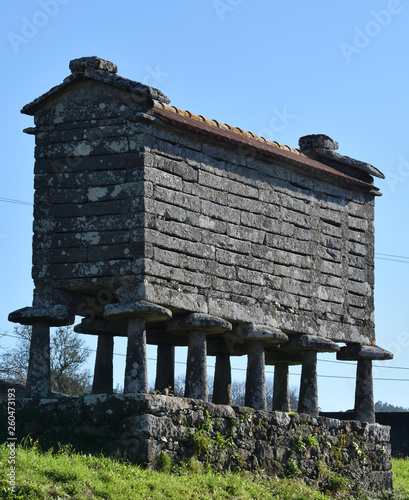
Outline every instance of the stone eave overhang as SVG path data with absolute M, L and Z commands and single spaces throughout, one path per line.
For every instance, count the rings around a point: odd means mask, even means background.
M 166 123 L 177 127 L 177 131 L 181 134 L 181 129 L 184 128 L 191 132 L 207 136 L 214 141 L 221 141 L 228 144 L 234 148 L 238 147 L 243 148 L 261 156 L 284 163 L 311 177 L 317 177 L 331 183 L 339 185 L 358 191 L 362 191 L 375 196 L 381 196 L 379 189 L 371 183 L 365 182 L 340 172 L 329 166 L 295 152 L 278 147 L 270 143 L 265 143 L 260 141 L 233 131 L 217 127 L 204 122 L 199 121 L 191 117 L 179 114 L 169 109 L 155 105 L 154 110 L 154 117 Z

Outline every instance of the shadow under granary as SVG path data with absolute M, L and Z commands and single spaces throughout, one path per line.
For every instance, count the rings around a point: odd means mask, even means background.
M 156 390 L 174 386 L 174 346 L 187 345 L 186 397 L 207 400 L 206 355 L 216 355 L 214 403 L 231 404 L 230 356 L 247 355 L 246 405 L 259 410 L 266 409 L 264 364 L 275 365 L 273 410 L 289 411 L 288 366 L 302 364 L 299 412 L 318 416 L 317 352 L 334 352 L 339 360 L 357 360 L 355 419 L 374 423 L 372 360 L 390 359 L 393 355 L 375 345 L 374 314 L 374 200 L 380 193 L 372 178 L 384 176 L 375 167 L 336 153 L 339 144 L 323 134 L 301 137 L 298 150 L 258 137 L 254 134 L 169 106 L 169 99 L 158 90 L 118 76 L 115 65 L 94 56 L 70 61 L 71 74 L 64 82 L 24 107 L 22 112 L 34 116 L 35 128 L 25 129 L 36 137 L 33 260 L 34 296 L 32 306 L 12 312 L 9 320 L 33 326 L 26 396 L 36 399 L 50 394 L 49 327 L 74 324 L 75 315 L 84 317 L 75 331 L 99 336 L 92 392 L 113 392 L 113 336 L 128 337 L 124 393 L 147 393 L 146 343 L 158 345 Z

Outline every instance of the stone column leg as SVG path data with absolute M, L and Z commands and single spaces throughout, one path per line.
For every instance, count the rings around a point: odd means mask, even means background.
M 267 410 L 265 379 L 265 352 L 263 343 L 259 342 L 255 342 L 249 345 L 248 360 L 246 380 L 245 407 L 246 406 L 253 408 L 257 410 Z
M 174 388 L 174 375 L 175 371 L 174 367 L 175 357 L 175 347 L 171 345 L 163 344 L 159 344 L 157 351 L 157 369 L 155 385 L 155 390 L 162 392 L 170 388 L 172 391 Z
M 186 378 L 185 397 L 207 401 L 208 397 L 207 384 L 207 362 L 206 357 L 207 353 L 206 334 L 204 331 L 194 331 L 189 334 Z
M 375 423 L 375 411 L 373 389 L 372 360 L 362 359 L 357 362 L 356 388 L 355 395 L 355 419 L 364 422 Z
M 232 405 L 232 393 L 231 370 L 230 355 L 226 353 L 217 354 L 216 359 L 214 383 L 213 396 L 213 403 L 217 404 Z
M 98 339 L 97 350 L 95 363 L 94 374 L 92 389 L 92 394 L 101 393 L 113 393 L 113 359 L 114 339 L 113 335 L 103 334 L 99 334 Z
M 302 368 L 300 390 L 298 409 L 298 413 L 305 413 L 314 416 L 318 416 L 319 412 L 318 407 L 318 395 L 317 372 L 317 351 L 305 351 Z
M 126 365 L 125 370 L 124 393 L 148 393 L 148 387 L 146 349 L 146 322 L 154 322 L 165 321 L 172 317 L 171 311 L 159 305 L 142 300 L 130 302 L 124 302 L 107 304 L 104 309 L 104 318 L 110 321 L 118 321 L 122 322 L 127 319 L 127 332 L 128 340 Z
M 273 396 L 272 411 L 278 411 L 287 412 L 291 411 L 290 406 L 289 378 L 289 368 L 288 364 L 283 363 L 279 363 L 274 366 L 274 381 Z
M 51 392 L 50 347 L 50 327 L 48 323 L 40 322 L 32 324 L 32 332 L 30 348 L 29 362 L 26 386 L 26 396 L 29 398 L 48 398 Z
M 144 318 L 128 318 L 128 335 L 127 354 L 125 371 L 124 392 L 125 394 L 134 393 L 148 393 L 147 363 L 146 356 L 146 323 Z

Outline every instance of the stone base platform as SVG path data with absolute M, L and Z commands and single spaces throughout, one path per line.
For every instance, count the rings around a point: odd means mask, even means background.
M 28 435 L 46 443 L 72 443 L 77 450 L 103 452 L 107 454 L 125 456 L 134 462 L 152 466 L 163 452 L 176 461 L 186 461 L 192 458 L 221 470 L 228 468 L 279 477 L 303 477 L 308 484 L 324 487 L 344 476 L 349 481 L 351 489 L 359 489 L 385 491 L 393 488 L 391 466 L 390 427 L 323 417 L 315 418 L 304 414 L 258 411 L 245 407 L 233 407 L 214 404 L 192 399 L 150 394 L 101 394 L 75 398 L 43 400 L 25 399 L 16 400 L 16 420 L 18 441 Z M 4 408 L 3 420 L 8 409 Z

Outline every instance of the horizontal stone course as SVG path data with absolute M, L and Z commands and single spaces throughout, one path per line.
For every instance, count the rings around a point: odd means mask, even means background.
M 138 133 L 143 131 L 142 125 L 134 122 L 123 121 L 122 123 L 116 123 L 108 122 L 105 124 L 100 122 L 90 126 L 90 122 L 76 122 L 75 128 L 63 129 L 55 127 L 44 130 L 44 127 L 39 129 L 39 131 L 36 135 L 36 145 L 49 145 L 53 144 L 57 151 L 63 144 L 79 141 L 93 141 L 101 139 L 110 139 L 119 137 L 130 136 L 136 137 Z
M 54 248 L 59 248 L 63 249 L 79 247 L 89 247 L 101 245 L 112 245 L 129 242 L 130 236 L 130 231 L 119 231 L 121 230 L 114 231 L 95 231 L 71 233 L 55 233 L 50 236 L 51 246 Z
M 78 156 L 65 157 L 57 160 L 49 159 L 36 159 L 34 170 L 35 175 L 42 174 L 48 174 L 52 173 L 62 175 L 66 173 L 103 171 L 110 170 L 120 170 L 126 168 L 134 168 L 141 171 L 141 179 L 143 176 L 143 153 L 129 153 L 125 155 L 121 154 L 94 156 Z
M 107 215 L 124 214 L 128 214 L 130 210 L 130 204 L 128 200 L 124 199 L 122 200 L 96 201 L 80 204 L 73 204 L 69 203 L 63 204 L 53 204 L 48 209 L 50 217 L 61 218 L 70 217 Z
M 84 232 L 107 231 L 112 232 L 115 228 L 118 230 L 131 230 L 139 227 L 143 227 L 144 221 L 144 216 L 140 213 L 133 213 L 126 216 L 121 214 L 92 216 L 80 216 L 71 218 L 65 217 L 47 221 L 53 226 L 55 232 L 63 232 L 73 233 Z M 47 223 L 40 221 L 38 225 L 45 226 L 45 230 L 47 233 Z M 37 230 L 37 225 L 35 220 L 34 225 Z
M 125 170 L 101 171 L 71 172 L 67 172 L 62 175 L 57 173 L 55 174 L 39 174 L 35 176 L 34 183 L 35 189 L 44 188 L 63 188 L 84 187 L 95 186 L 120 185 L 126 182 L 127 179 Z

